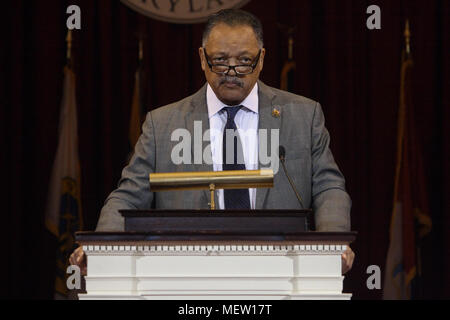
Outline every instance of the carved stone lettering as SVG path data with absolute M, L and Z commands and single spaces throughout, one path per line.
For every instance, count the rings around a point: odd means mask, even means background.
M 122 3 L 139 12 L 152 18 L 168 22 L 184 24 L 205 22 L 210 15 L 222 9 L 235 8 L 240 8 L 251 0 L 121 0 Z

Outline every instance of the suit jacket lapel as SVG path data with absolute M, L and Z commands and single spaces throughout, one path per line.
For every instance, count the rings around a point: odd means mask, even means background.
M 206 83 L 193 97 L 191 103 L 191 111 L 186 115 L 185 120 L 186 127 L 191 135 L 191 157 L 192 165 L 187 167 L 191 168 L 191 170 L 195 172 L 206 171 L 213 171 L 213 164 L 206 164 L 203 158 L 203 153 L 204 149 L 208 143 L 207 142 L 203 143 L 203 135 L 210 127 L 207 104 L 206 101 Z M 197 129 L 198 131 L 196 136 L 195 134 L 195 122 L 201 123 L 201 131 Z M 203 190 L 205 196 L 209 202 L 210 195 L 209 190 Z M 195 156 L 200 157 L 200 163 L 196 163 Z M 201 149 L 197 149 L 195 153 L 195 148 L 196 144 L 201 146 Z M 218 203 L 217 196 L 216 194 L 216 203 Z
M 282 113 L 281 106 L 274 105 L 274 100 L 276 96 L 274 92 L 270 88 L 260 81 L 258 81 L 259 107 L 259 130 L 266 129 L 267 141 L 269 141 L 271 134 L 271 129 L 280 130 Z M 269 189 L 267 188 L 261 188 L 257 189 L 256 196 L 256 209 L 262 209 L 268 193 Z M 260 157 L 258 157 L 259 161 L 259 168 L 268 167 L 268 165 L 262 165 Z M 277 116 L 273 114 L 274 109 L 278 110 L 279 114 Z M 270 144 L 267 149 L 270 155 Z M 261 140 L 258 134 L 259 139 L 257 140 L 261 141 Z

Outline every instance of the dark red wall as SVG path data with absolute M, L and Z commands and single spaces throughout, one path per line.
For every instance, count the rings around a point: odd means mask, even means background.
M 75 3 L 82 9 L 82 29 L 74 33 L 74 66 L 77 77 L 80 152 L 82 172 L 82 205 L 87 230 L 94 229 L 103 201 L 116 185 L 129 150 L 128 127 L 134 75 L 137 65 L 137 31 L 147 32 L 144 69 L 147 75 L 145 102 L 149 110 L 175 101 L 195 92 L 205 82 L 197 54 L 203 25 L 177 25 L 160 22 L 141 16 L 117 1 L 48 0 L 44 1 L 16 0 L 2 3 L 0 55 L 0 132 L 2 171 L 1 211 L 3 256 L 1 266 L 3 295 L 7 297 L 52 298 L 55 241 L 44 228 L 44 211 L 50 172 L 56 149 L 58 123 L 62 84 L 62 69 L 65 63 L 66 7 Z M 332 141 L 331 146 L 337 161 L 346 177 L 348 190 L 353 200 L 352 229 L 360 232 L 354 247 L 356 254 L 355 265 L 345 282 L 347 291 L 353 292 L 355 298 L 376 299 L 381 298 L 381 291 L 366 289 L 366 267 L 375 263 L 384 269 L 393 196 L 400 62 L 405 18 L 409 18 L 412 30 L 412 50 L 415 63 L 414 95 L 417 130 L 422 147 L 434 226 L 424 245 L 424 297 L 450 297 L 450 277 L 445 271 L 450 269 L 449 161 L 449 131 L 445 129 L 449 122 L 450 90 L 450 2 L 445 0 L 361 1 L 293 0 L 289 1 L 254 0 L 244 7 L 261 18 L 265 29 L 265 46 L 267 50 L 262 80 L 272 86 L 279 87 L 279 76 L 287 51 L 285 38 L 277 28 L 277 23 L 297 25 L 295 37 L 295 57 L 297 65 L 295 92 L 319 101 L 323 106 Z M 369 31 L 366 27 L 366 8 L 372 4 L 380 5 L 382 12 L 382 30 Z

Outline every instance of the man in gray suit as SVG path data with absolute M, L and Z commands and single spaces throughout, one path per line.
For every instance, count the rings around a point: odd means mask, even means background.
M 148 175 L 153 172 L 216 171 L 238 168 L 235 163 L 230 167 L 216 159 L 225 159 L 228 147 L 222 146 L 222 134 L 227 129 L 249 130 L 250 134 L 240 137 L 240 147 L 243 153 L 243 169 L 257 169 L 263 167 L 261 159 L 261 128 L 277 134 L 279 144 L 286 149 L 286 166 L 296 187 L 303 199 L 303 205 L 314 210 L 316 231 L 349 231 L 351 200 L 345 190 L 345 180 L 334 160 L 329 147 L 330 136 L 324 125 L 324 117 L 320 104 L 309 99 L 270 87 L 258 80 L 263 67 L 265 52 L 261 22 L 254 16 L 241 10 L 224 10 L 210 17 L 204 32 L 202 46 L 199 50 L 201 65 L 208 83 L 195 94 L 180 101 L 149 112 L 143 126 L 143 132 L 135 147 L 135 152 L 128 166 L 124 169 L 117 189 L 109 195 L 101 212 L 96 231 L 123 231 L 124 221 L 118 210 L 123 209 L 145 209 L 154 207 L 160 209 L 196 209 L 207 208 L 209 194 L 205 191 L 162 192 L 150 193 Z M 274 179 L 274 189 L 240 190 L 229 193 L 222 190 L 215 195 L 220 209 L 237 208 L 232 206 L 251 209 L 293 209 L 301 207 L 284 173 L 276 172 Z M 201 145 L 201 161 L 195 161 L 198 157 L 198 148 L 183 149 L 182 161 L 174 160 L 178 143 L 176 131 L 194 136 L 197 130 L 210 130 L 207 152 Z M 351 268 L 355 256 L 350 247 L 343 255 L 343 274 Z M 80 248 L 71 255 L 70 262 L 85 267 L 84 255 Z M 212 161 L 204 161 L 204 153 L 211 155 Z M 278 158 L 278 149 L 272 149 L 272 157 Z M 228 142 L 223 134 L 223 144 Z

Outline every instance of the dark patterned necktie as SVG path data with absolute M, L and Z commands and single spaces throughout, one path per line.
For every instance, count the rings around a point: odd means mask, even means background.
M 234 121 L 235 116 L 242 106 L 238 106 L 234 107 L 225 107 L 224 109 L 227 113 L 227 121 L 224 129 L 223 138 L 223 170 L 246 170 L 243 158 L 243 153 L 242 144 L 239 138 L 236 125 Z M 224 197 L 225 209 L 250 209 L 249 189 L 224 189 Z M 234 132 L 236 136 L 232 136 Z M 228 155 L 228 162 L 227 159 L 227 153 Z

